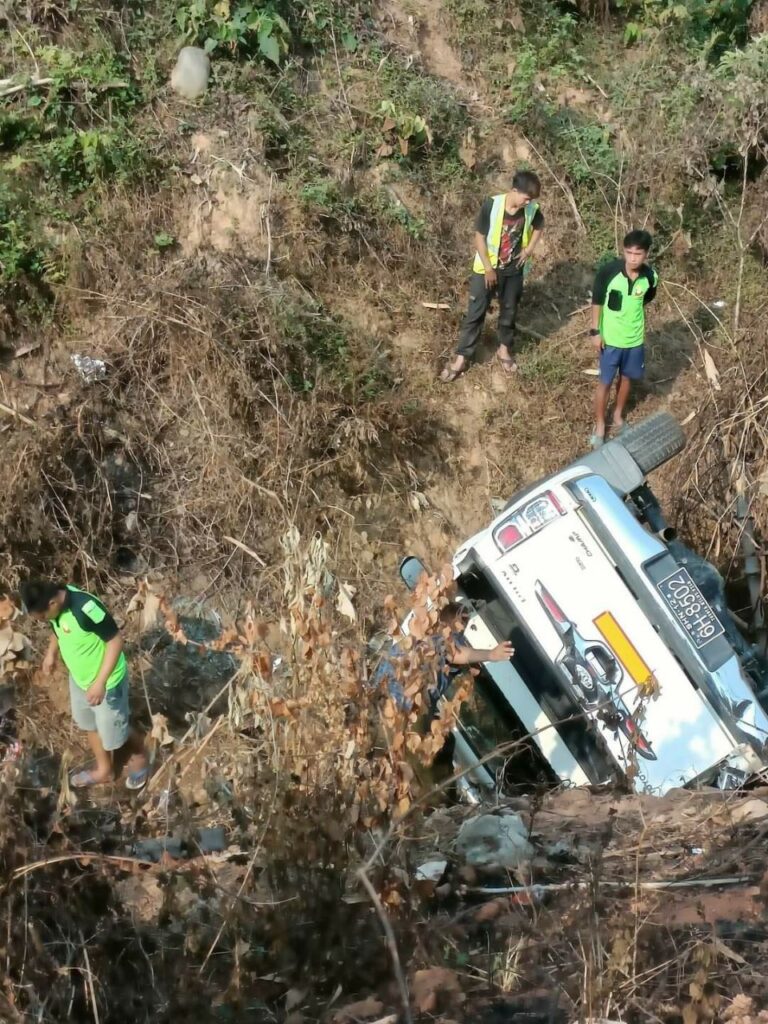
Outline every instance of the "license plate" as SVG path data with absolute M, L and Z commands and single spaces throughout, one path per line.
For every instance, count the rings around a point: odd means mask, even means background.
M 686 569 L 680 568 L 673 573 L 657 583 L 657 587 L 667 606 L 697 649 L 700 649 L 725 632 L 723 626 Z

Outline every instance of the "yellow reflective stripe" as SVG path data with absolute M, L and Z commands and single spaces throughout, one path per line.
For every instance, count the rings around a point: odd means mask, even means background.
M 493 204 L 489 221 L 489 229 L 486 239 L 486 243 L 492 268 L 497 267 L 503 224 L 506 193 L 493 196 Z M 524 207 L 525 219 L 522 238 L 522 248 L 526 248 L 530 242 L 533 232 L 533 222 L 535 215 L 539 208 L 539 203 L 533 200 Z M 484 273 L 484 267 L 480 255 L 476 254 L 473 266 L 474 273 Z M 531 258 L 525 263 L 524 272 L 530 270 Z
M 623 664 L 629 676 L 637 685 L 642 687 L 648 685 L 653 676 L 651 671 L 611 612 L 604 612 L 593 621 L 613 651 Z
M 493 204 L 489 220 L 489 229 L 486 238 L 486 245 L 488 250 L 491 266 L 495 268 L 498 263 L 498 256 L 502 231 L 506 193 L 493 196 Z M 474 273 L 484 273 L 484 267 L 480 255 L 476 254 L 473 266 Z
M 524 230 L 522 240 L 522 247 L 525 248 L 529 245 L 533 232 L 533 220 L 539 208 L 539 204 L 535 201 L 530 201 L 525 208 L 525 219 Z

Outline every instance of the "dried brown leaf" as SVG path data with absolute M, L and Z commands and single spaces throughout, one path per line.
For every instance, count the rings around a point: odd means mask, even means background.
M 720 391 L 721 389 L 719 372 L 709 351 L 704 347 L 703 356 L 704 366 L 707 378 L 715 391 Z
M 416 1009 L 422 1013 L 434 1013 L 457 1005 L 465 1000 L 456 973 L 444 967 L 432 967 L 416 971 L 411 981 L 411 995 Z

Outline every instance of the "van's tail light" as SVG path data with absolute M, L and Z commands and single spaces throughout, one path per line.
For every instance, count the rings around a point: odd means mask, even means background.
M 546 491 L 532 499 L 494 530 L 494 540 L 500 551 L 506 552 L 551 522 L 559 518 L 565 511 L 555 494 L 551 491 Z
M 507 523 L 496 534 L 496 542 L 503 552 L 510 549 L 523 539 L 523 535 L 514 523 Z

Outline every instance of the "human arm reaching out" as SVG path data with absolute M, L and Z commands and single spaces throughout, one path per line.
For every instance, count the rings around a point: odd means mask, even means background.
M 41 666 L 43 674 L 48 675 L 52 674 L 58 661 L 58 652 L 59 654 L 58 642 L 55 634 L 52 634 L 49 641 Z
M 454 666 L 474 665 L 486 662 L 497 662 L 510 660 L 514 653 L 514 649 L 510 641 L 503 641 L 490 650 L 481 650 L 466 646 L 458 646 L 452 655 L 448 659 L 450 664 Z

